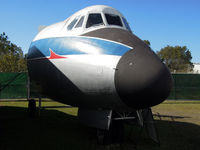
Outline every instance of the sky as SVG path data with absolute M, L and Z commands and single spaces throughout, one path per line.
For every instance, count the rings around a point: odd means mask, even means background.
M 0 11 L 0 34 L 4 32 L 8 35 L 10 41 L 21 47 L 24 53 L 27 53 L 31 42 L 38 32 L 38 27 L 41 25 L 50 25 L 57 22 L 63 21 L 77 11 L 86 7 L 93 5 L 108 5 L 118 10 L 125 16 L 128 21 L 133 33 L 143 40 L 149 40 L 151 44 L 151 48 L 156 52 L 168 45 L 173 46 L 179 45 L 180 46 L 186 46 L 191 51 L 192 57 L 192 62 L 196 63 L 200 63 L 200 0 L 1 0 L 0 3 L 1 8 Z

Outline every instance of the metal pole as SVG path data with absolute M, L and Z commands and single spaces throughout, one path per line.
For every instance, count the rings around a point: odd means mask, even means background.
M 177 74 L 175 72 L 174 77 L 174 91 L 175 101 L 177 99 L 176 90 L 176 76 Z
M 38 115 L 40 116 L 41 107 L 41 103 L 42 99 L 40 94 L 39 99 L 39 113 L 38 111 L 39 114 Z

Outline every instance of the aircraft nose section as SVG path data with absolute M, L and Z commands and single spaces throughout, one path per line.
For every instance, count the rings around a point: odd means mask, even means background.
M 117 66 L 115 74 L 115 84 L 117 92 L 120 97 L 123 101 L 125 103 L 129 106 L 136 109 L 140 109 L 150 107 L 158 104 L 164 101 L 169 95 L 172 85 L 172 77 L 168 69 L 161 61 L 155 53 L 148 47 L 138 46 L 124 54 L 121 58 Z

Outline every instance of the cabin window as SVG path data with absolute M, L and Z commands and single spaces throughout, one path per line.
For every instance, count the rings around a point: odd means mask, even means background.
M 122 17 L 124 23 L 127 30 L 131 31 L 130 27 L 128 23 L 124 17 Z
M 120 17 L 117 15 L 109 14 L 105 14 L 106 19 L 108 24 L 110 25 L 114 25 L 121 26 L 122 28 L 122 23 Z
M 82 27 L 83 22 L 84 20 L 84 16 L 82 16 L 79 21 L 75 27 L 75 28 Z
M 74 19 L 68 26 L 67 29 L 70 30 L 72 29 L 78 20 L 79 18 L 79 16 L 75 18 Z
M 88 28 L 94 26 L 102 25 L 103 24 L 103 20 L 101 14 L 99 13 L 92 13 L 94 14 L 89 14 L 88 19 L 86 26 L 86 28 Z

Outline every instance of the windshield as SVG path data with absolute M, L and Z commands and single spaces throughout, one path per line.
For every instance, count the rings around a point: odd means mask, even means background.
M 76 28 L 82 27 L 83 22 L 84 20 L 84 16 L 82 16 L 75 27 Z
M 114 25 L 121 26 L 122 28 L 122 23 L 120 17 L 117 15 L 109 14 L 105 14 L 106 19 L 108 24 L 110 25 Z
M 91 26 L 103 25 L 103 20 L 100 13 L 92 13 L 94 14 L 89 14 L 88 19 L 86 26 L 86 28 L 93 27 Z
M 78 16 L 75 18 L 74 19 L 68 26 L 67 29 L 70 30 L 72 29 L 78 20 L 79 18 L 79 16 Z
M 131 31 L 130 27 L 128 23 L 124 17 L 122 17 L 124 23 L 127 30 Z

